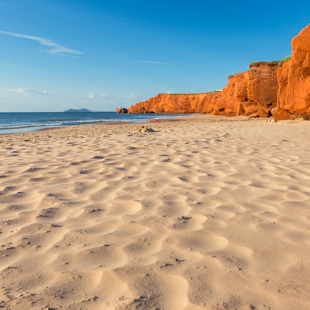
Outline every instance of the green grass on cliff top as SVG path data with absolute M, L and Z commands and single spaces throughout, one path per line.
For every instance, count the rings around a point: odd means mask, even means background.
M 159 95 L 172 95 L 170 96 L 179 95 L 195 95 L 206 94 L 210 94 L 218 92 L 222 92 L 219 90 L 217 91 L 208 92 L 194 93 L 159 93 Z
M 290 60 L 291 58 L 291 56 L 288 56 L 286 57 L 282 60 L 273 61 L 267 62 L 253 62 L 250 64 L 250 68 L 255 67 L 259 67 L 260 65 L 275 66 L 282 66 L 283 64 L 284 63 Z

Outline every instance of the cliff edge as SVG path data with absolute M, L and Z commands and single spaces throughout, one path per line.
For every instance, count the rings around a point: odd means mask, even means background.
M 300 32 L 296 37 L 292 39 L 292 56 L 291 60 L 283 65 L 278 71 L 278 82 L 279 86 L 277 107 L 273 112 L 274 118 L 279 120 L 284 119 L 293 119 L 297 117 L 301 117 L 306 119 L 310 119 L 310 24 Z
M 227 86 L 223 89 L 221 97 L 218 100 L 212 112 L 214 114 L 219 114 L 229 116 L 241 115 L 261 117 L 266 117 L 271 116 L 271 110 L 276 107 L 278 87 L 277 78 L 278 62 L 259 62 L 250 64 L 250 70 L 230 76 Z
M 128 109 L 128 113 L 136 114 L 155 113 L 173 113 L 177 114 L 192 113 L 199 113 L 230 116 L 241 115 L 253 115 L 261 117 L 266 117 L 271 116 L 271 110 L 276 107 L 278 86 L 277 79 L 277 74 L 278 62 L 274 63 L 256 63 L 250 67 L 249 71 L 243 73 L 239 73 L 229 77 L 227 86 L 221 91 L 217 91 L 198 94 L 160 94 L 146 101 L 138 103 L 132 106 Z
M 202 113 L 207 113 L 206 110 L 213 100 L 215 102 L 218 97 L 220 97 L 221 91 L 216 91 L 214 92 L 205 93 L 197 94 L 160 94 L 146 101 L 138 103 L 128 109 L 128 113 L 137 114 L 156 113 L 160 114 L 169 113 L 173 114 Z

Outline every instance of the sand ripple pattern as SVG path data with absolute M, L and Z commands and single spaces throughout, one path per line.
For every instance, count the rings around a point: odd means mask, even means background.
M 0 252 L 0 307 L 7 309 L 198 309 L 310 309 L 310 146 L 309 123 L 274 123 L 268 125 L 261 121 L 210 121 L 197 119 L 193 124 L 187 121 L 152 125 L 154 133 L 137 133 L 135 125 L 98 125 L 22 134 L 0 136 L 1 155 L 0 176 L 1 247 Z

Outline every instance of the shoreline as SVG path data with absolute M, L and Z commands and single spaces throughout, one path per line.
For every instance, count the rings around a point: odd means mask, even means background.
M 177 121 L 140 124 L 92 124 L 0 136 L 0 199 L 1 203 L 0 256 L 0 305 L 5 308 L 18 310 L 27 309 L 149 309 L 159 308 L 177 310 L 224 309 L 309 309 L 310 194 L 309 187 L 310 178 L 309 121 L 272 122 L 260 119 L 211 117 L 206 115 L 180 117 Z M 142 126 L 151 127 L 154 132 L 139 132 Z
M 163 115 L 159 114 L 155 116 L 153 115 L 132 115 L 118 114 L 115 112 L 82 113 L 44 112 L 38 112 L 34 113 L 30 112 L 24 113 L 0 113 L 0 135 L 4 134 L 28 132 L 33 132 L 46 129 L 61 128 L 83 125 L 90 125 L 100 123 L 114 124 L 115 123 L 135 123 L 137 124 L 147 122 L 148 120 L 166 118 L 172 118 L 175 116 Z M 21 121 L 24 117 L 25 121 Z M 90 114 L 93 117 L 89 117 Z M 11 116 L 16 115 L 18 116 Z
M 24 128 L 16 130 L 22 130 L 17 132 L 1 132 L 6 130 L 0 130 L 0 137 L 3 135 L 17 134 L 32 133 L 60 129 L 84 127 L 103 125 L 109 126 L 110 125 L 135 125 L 139 126 L 139 125 L 164 123 L 181 122 L 187 121 L 191 122 L 192 121 L 198 121 L 217 122 L 248 121 L 269 121 L 273 118 L 267 118 L 265 119 L 261 118 L 257 118 L 251 119 L 245 116 L 237 116 L 231 117 L 221 116 L 217 116 L 209 114 L 200 114 L 196 113 L 198 114 L 193 114 L 185 116 L 181 114 L 176 114 L 176 116 L 170 118 L 160 119 L 152 119 L 139 122 L 140 123 L 134 122 L 110 121 L 101 121 L 95 122 L 76 125 L 59 126 L 51 127 L 33 127 L 38 129 L 22 131 Z

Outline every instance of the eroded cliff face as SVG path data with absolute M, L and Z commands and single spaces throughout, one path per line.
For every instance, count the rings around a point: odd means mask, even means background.
M 306 119 L 310 119 L 310 24 L 292 40 L 293 51 L 291 60 L 283 63 L 279 62 L 273 62 L 267 63 L 263 62 L 253 63 L 248 71 L 230 76 L 226 87 L 220 92 L 215 92 L 199 94 L 162 94 L 143 102 L 138 103 L 128 109 L 128 113 L 211 113 L 215 115 L 222 115 L 229 116 L 242 115 L 254 117 L 267 117 L 272 115 L 276 120 L 289 119 L 293 119 L 297 117 L 302 117 Z
M 306 119 L 310 119 L 310 24 L 300 32 L 296 37 L 292 39 L 292 59 L 281 67 L 278 71 L 278 82 L 279 86 L 277 107 L 272 113 L 275 119 L 279 120 L 284 119 L 293 119 L 297 117 L 301 117 Z
M 199 94 L 160 94 L 146 101 L 137 104 L 129 108 L 128 112 L 133 114 L 150 113 L 199 113 L 230 116 L 241 115 L 252 115 L 262 117 L 267 117 L 271 115 L 271 109 L 276 107 L 278 86 L 277 79 L 277 65 L 261 63 L 251 67 L 249 71 L 231 76 L 226 87 L 221 91 Z
M 214 100 L 219 97 L 221 92 L 215 91 L 215 92 L 196 94 L 160 94 L 146 101 L 142 102 L 130 107 L 128 110 L 128 113 L 136 114 L 155 113 L 174 113 L 178 114 L 195 113 L 206 113 L 205 108 Z
M 241 115 L 263 117 L 271 116 L 271 110 L 277 105 L 277 93 L 278 89 L 277 74 L 278 65 L 275 63 L 258 63 L 250 67 L 249 71 L 242 73 L 236 74 L 230 77 L 227 86 L 223 89 L 221 97 L 217 102 L 214 108 L 213 114 L 219 114 L 228 116 Z

